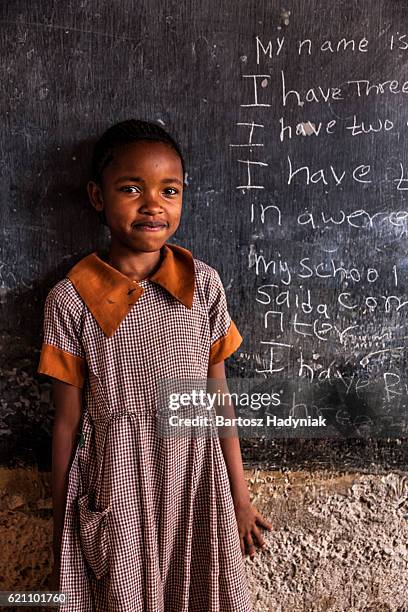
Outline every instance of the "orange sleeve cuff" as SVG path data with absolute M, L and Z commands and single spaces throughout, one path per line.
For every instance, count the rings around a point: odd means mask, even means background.
M 227 334 L 217 339 L 211 346 L 210 352 L 209 365 L 211 366 L 224 360 L 237 350 L 237 349 L 241 344 L 243 340 L 233 320 L 231 321 Z
M 86 362 L 84 358 L 73 355 L 54 346 L 43 342 L 39 365 L 37 369 L 38 373 L 53 377 L 72 385 L 82 388 L 84 384 L 86 373 Z

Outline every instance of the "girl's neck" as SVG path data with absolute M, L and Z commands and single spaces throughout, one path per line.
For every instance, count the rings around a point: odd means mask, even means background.
M 98 251 L 98 256 L 109 265 L 131 279 L 137 281 L 144 280 L 156 271 L 161 264 L 163 255 L 161 249 L 157 252 L 143 254 L 142 258 L 138 255 L 134 257 L 122 256 L 114 253 L 110 250 L 102 250 Z

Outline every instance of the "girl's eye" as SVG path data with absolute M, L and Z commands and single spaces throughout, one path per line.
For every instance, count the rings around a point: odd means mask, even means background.
M 128 191 L 126 190 L 133 189 L 139 190 L 139 188 L 135 186 L 125 186 L 120 189 L 120 191 L 123 191 L 128 193 Z M 135 192 L 130 192 L 133 193 Z
M 133 185 L 131 186 L 124 186 L 120 188 L 120 191 L 127 193 L 139 193 L 141 190 L 141 188 L 137 186 Z M 178 194 L 178 189 L 169 187 L 164 190 L 164 194 L 172 196 Z M 132 190 L 137 190 L 135 191 L 130 191 Z

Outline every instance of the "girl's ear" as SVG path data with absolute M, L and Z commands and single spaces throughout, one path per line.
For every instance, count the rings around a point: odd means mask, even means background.
M 87 185 L 87 190 L 90 201 L 93 207 L 98 211 L 102 211 L 104 206 L 103 199 L 102 190 L 99 184 L 94 181 L 89 181 Z

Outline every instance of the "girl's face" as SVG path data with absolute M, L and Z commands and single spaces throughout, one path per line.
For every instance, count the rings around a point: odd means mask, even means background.
M 111 232 L 112 239 L 134 251 L 150 252 L 159 250 L 164 243 L 174 234 L 179 225 L 182 208 L 183 182 L 183 173 L 181 161 L 176 151 L 164 143 L 159 142 L 139 141 L 116 148 L 114 152 L 114 160 L 104 169 L 101 186 L 91 180 L 88 184 L 88 193 L 92 204 L 98 212 L 104 209 L 107 222 Z

